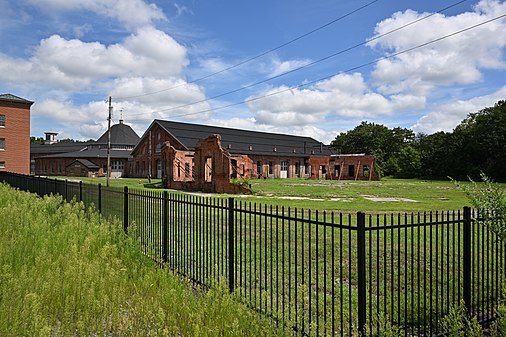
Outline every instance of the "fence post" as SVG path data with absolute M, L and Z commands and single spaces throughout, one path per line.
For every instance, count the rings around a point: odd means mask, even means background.
M 123 223 L 124 231 L 127 235 L 128 233 L 128 220 L 129 222 L 128 215 L 128 187 L 126 186 L 124 186 L 124 215 L 123 219 L 124 225 Z
M 79 181 L 79 200 L 81 203 L 83 198 L 83 194 L 82 191 L 83 193 L 82 186 L 82 181 Z
M 357 212 L 357 249 L 358 247 L 357 256 L 358 290 L 358 328 L 361 335 L 365 333 L 366 321 L 367 316 L 366 287 L 366 251 L 365 228 L 365 213 L 361 212 Z
M 234 290 L 235 286 L 234 282 L 235 278 L 234 271 L 234 224 L 235 216 L 234 203 L 234 199 L 231 197 L 229 197 L 228 202 L 229 209 L 228 216 L 228 268 L 229 290 L 231 294 Z
M 163 191 L 163 210 L 162 217 L 163 215 L 162 224 L 162 261 L 165 263 L 169 262 L 168 261 L 168 193 L 165 189 L 165 191 Z
M 472 233 L 471 228 L 471 208 L 467 206 L 463 209 L 463 271 L 463 298 L 464 304 L 468 313 L 470 314 L 472 305 L 471 300 L 471 259 L 472 261 L 471 251 L 472 247 L 471 238 Z
M 102 211 L 102 186 L 100 182 L 98 185 L 98 211 L 101 215 Z

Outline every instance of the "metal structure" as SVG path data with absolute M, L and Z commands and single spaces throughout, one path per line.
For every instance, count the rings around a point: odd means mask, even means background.
M 95 207 L 104 217 L 113 217 L 123 222 L 124 231 L 134 238 L 140 249 L 157 263 L 202 285 L 212 287 L 219 279 L 226 280 L 229 288 L 248 306 L 271 317 L 279 324 L 304 335 L 354 336 L 359 331 L 373 334 L 380 329 L 379 321 L 386 320 L 403 328 L 406 335 L 437 335 L 442 333 L 441 319 L 454 306 L 464 301 L 467 311 L 483 323 L 494 319 L 505 279 L 506 262 L 504 244 L 476 220 L 477 214 L 467 207 L 459 211 L 387 214 L 346 214 L 277 207 L 243 202 L 230 198 L 213 198 L 156 191 L 105 188 L 101 186 L 0 172 L 0 179 L 15 187 L 42 195 L 59 194 L 67 201 L 76 200 Z

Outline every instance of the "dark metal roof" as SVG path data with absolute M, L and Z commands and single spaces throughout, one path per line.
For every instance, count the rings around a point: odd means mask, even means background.
M 53 144 L 30 144 L 30 152 L 32 157 L 36 157 L 41 156 L 52 154 L 56 154 L 68 152 L 74 152 L 86 149 L 87 145 L 93 144 L 93 142 L 75 142 L 69 143 L 65 142 L 65 143 L 58 142 Z
M 36 158 L 107 158 L 107 149 L 97 149 L 88 149 L 81 151 L 69 152 L 54 154 L 44 156 L 40 156 Z M 129 158 L 131 151 L 129 150 L 116 150 L 112 149 L 110 153 L 110 157 L 117 159 L 125 158 Z
M 35 102 L 30 101 L 14 95 L 8 93 L 6 94 L 0 94 L 0 100 L 5 101 L 19 103 L 32 104 Z
M 211 135 L 216 134 L 220 135 L 223 148 L 233 154 L 279 155 L 287 156 L 316 155 L 330 155 L 334 153 L 331 148 L 310 137 L 271 133 L 229 128 L 211 126 L 159 120 L 156 120 L 152 123 L 157 123 L 189 150 L 194 150 L 199 140 L 204 139 Z M 143 137 L 144 138 L 148 132 L 147 130 Z
M 122 122 L 111 126 L 111 144 L 118 145 L 126 145 L 135 146 L 141 138 L 137 134 L 131 127 L 127 125 Z M 108 130 L 94 143 L 100 145 L 108 143 Z
M 89 169 L 98 169 L 99 167 L 99 166 L 90 161 L 86 159 L 76 159 L 76 160 L 71 163 L 72 164 L 66 165 L 69 166 L 75 163 L 75 162 L 79 162 L 80 163 Z

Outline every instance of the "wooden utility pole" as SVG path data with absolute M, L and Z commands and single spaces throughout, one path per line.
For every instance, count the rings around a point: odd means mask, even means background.
M 111 142 L 111 129 L 112 109 L 113 111 L 112 102 L 112 98 L 113 97 L 109 96 L 109 105 L 108 112 L 109 110 L 108 121 L 108 134 L 107 155 L 107 163 L 106 184 L 108 188 L 110 184 L 109 179 L 110 181 L 111 164 L 110 160 Z

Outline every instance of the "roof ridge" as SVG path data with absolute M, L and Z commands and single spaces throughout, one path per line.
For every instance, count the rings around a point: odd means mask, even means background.
M 33 104 L 34 102 L 9 93 L 5 93 L 7 94 L 0 94 L 0 100 L 4 100 L 16 102 L 27 103 Z

